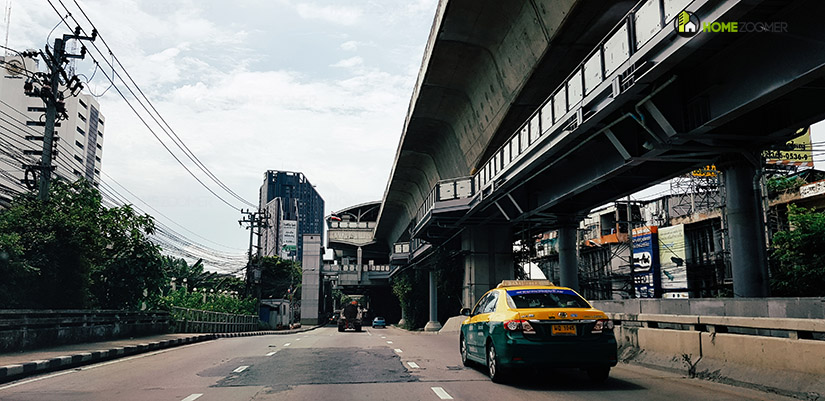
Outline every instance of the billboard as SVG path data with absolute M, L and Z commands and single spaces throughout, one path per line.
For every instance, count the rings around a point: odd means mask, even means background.
M 658 241 L 660 266 L 661 272 L 660 277 L 663 298 L 688 298 L 688 287 L 686 263 L 686 243 L 683 223 L 678 225 L 669 227 L 660 227 L 658 230 Z
M 637 228 L 633 230 L 633 261 L 632 272 L 636 297 L 641 298 L 655 298 L 660 292 L 659 252 L 657 226 L 647 226 L 645 227 Z
M 762 153 L 765 158 L 768 164 L 783 164 L 807 167 L 814 167 L 813 160 L 810 127 L 797 130 L 801 135 L 787 142 L 785 147 L 780 150 L 767 150 Z
M 279 239 L 280 251 L 279 256 L 283 258 L 287 258 L 291 256 L 296 256 L 298 229 L 297 231 L 298 221 L 296 220 L 281 220 L 279 223 Z

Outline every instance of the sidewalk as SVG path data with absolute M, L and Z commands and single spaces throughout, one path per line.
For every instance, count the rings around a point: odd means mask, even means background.
M 16 380 L 26 376 L 91 364 L 127 356 L 219 338 L 265 335 L 282 335 L 298 333 L 312 330 L 321 326 L 308 326 L 290 330 L 208 334 L 194 333 L 186 333 L 164 334 L 151 336 L 67 345 L 14 352 L 0 354 L 0 383 Z

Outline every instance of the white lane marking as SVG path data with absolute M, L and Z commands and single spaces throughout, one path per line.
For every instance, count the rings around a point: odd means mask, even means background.
M 181 400 L 184 401 L 193 401 L 201 397 L 204 394 L 198 393 L 194 393 L 196 394 L 192 394 Z
M 277 353 L 277 351 L 273 351 L 268 353 L 264 356 L 271 356 Z
M 250 366 L 247 365 L 243 365 L 245 366 L 240 366 L 233 371 L 233 373 L 240 373 L 245 370 Z
M 371 330 L 369 329 L 367 329 L 367 332 L 369 336 L 372 336 Z
M 388 345 L 389 344 L 393 344 L 393 341 L 386 341 Z
M 302 338 L 297 338 L 296 341 L 301 341 Z
M 291 343 L 286 343 L 282 346 L 286 347 L 291 345 Z
M 386 336 L 381 336 L 382 339 L 386 339 Z
M 442 387 L 431 387 L 431 388 L 439 398 L 443 400 L 448 399 L 453 399 L 453 397 L 448 394 Z
M 395 349 L 393 350 L 397 353 L 401 353 L 404 352 L 400 349 Z
M 420 367 L 417 363 L 413 362 L 407 362 L 410 367 L 416 369 L 420 368 Z

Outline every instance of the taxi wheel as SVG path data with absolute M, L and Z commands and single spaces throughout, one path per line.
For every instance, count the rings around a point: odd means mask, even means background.
M 602 383 L 609 377 L 610 367 L 594 367 L 587 369 L 587 373 L 592 382 L 598 383 Z
M 470 366 L 470 362 L 467 354 L 468 352 L 465 338 L 462 334 L 460 341 L 460 348 L 461 358 L 463 366 Z
M 504 368 L 500 365 L 494 344 L 489 341 L 487 349 L 487 362 L 488 374 L 492 381 L 496 383 L 504 383 L 506 380 L 506 376 Z

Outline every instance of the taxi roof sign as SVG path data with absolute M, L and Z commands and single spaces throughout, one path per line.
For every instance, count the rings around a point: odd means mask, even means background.
M 504 280 L 495 288 L 501 288 L 519 286 L 556 286 L 549 280 Z

